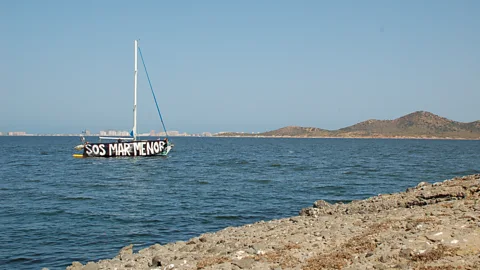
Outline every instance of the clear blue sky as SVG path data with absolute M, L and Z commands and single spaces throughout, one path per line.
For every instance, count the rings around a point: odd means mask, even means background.
M 140 38 L 140 44 L 167 128 L 189 133 L 207 131 L 266 131 L 289 125 L 309 126 L 332 129 L 348 126 L 367 119 L 393 119 L 418 110 L 425 110 L 457 121 L 468 122 L 480 119 L 480 1 L 471 0 L 391 1 L 252 1 L 125 1 L 1 0 L 0 8 L 0 131 L 26 131 L 32 133 L 68 132 L 76 133 L 86 128 L 96 132 L 102 129 L 130 130 L 132 126 L 134 39 Z M 160 130 L 160 123 L 145 75 L 140 69 L 138 111 L 139 131 Z

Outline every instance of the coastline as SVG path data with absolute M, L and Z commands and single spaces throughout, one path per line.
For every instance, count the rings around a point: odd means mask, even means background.
M 227 135 L 215 134 L 210 136 L 190 135 L 184 135 L 168 136 L 175 138 L 177 137 L 186 138 L 192 137 L 197 138 L 294 138 L 309 139 L 307 138 L 316 139 L 393 139 L 404 140 L 402 139 L 411 140 L 469 140 L 476 141 L 480 140 L 480 137 L 448 137 L 426 136 L 359 136 L 300 136 L 278 135 L 271 135 L 267 136 L 263 135 L 242 134 L 234 135 Z M 0 137 L 10 138 L 13 137 L 81 137 L 81 134 L 27 134 L 25 135 L 0 135 Z M 96 137 L 101 136 L 97 134 L 95 135 L 89 135 L 86 137 Z M 145 135 L 142 137 L 157 137 L 153 136 Z
M 480 140 L 480 138 L 469 138 L 457 137 L 459 138 L 451 137 L 426 137 L 404 136 L 265 136 L 245 135 L 229 136 L 216 135 L 211 137 L 232 138 L 290 138 L 295 139 L 299 138 L 304 139 L 359 139 L 382 139 L 415 140 L 469 140 L 476 141 Z
M 66 269 L 71 270 L 89 269 L 269 269 L 480 269 L 480 174 L 455 178 L 432 184 L 422 182 L 404 192 L 380 195 L 346 204 L 338 203 L 333 205 L 321 200 L 315 202 L 312 207 L 302 209 L 297 216 L 267 221 L 262 221 L 239 227 L 229 227 L 213 233 L 206 233 L 188 240 L 162 245 L 157 244 L 133 253 L 133 244 L 122 248 L 116 258 L 85 263 L 74 262 Z

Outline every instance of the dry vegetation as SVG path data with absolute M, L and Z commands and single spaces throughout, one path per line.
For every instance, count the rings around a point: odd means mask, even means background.
M 263 255 L 259 255 L 255 256 L 255 260 L 259 261 L 264 260 L 268 261 L 267 262 L 276 264 L 285 269 L 293 268 L 301 262 L 296 258 L 287 252 L 292 249 L 301 249 L 300 245 L 296 244 L 292 244 L 290 243 L 281 248 L 271 252 L 268 252 Z

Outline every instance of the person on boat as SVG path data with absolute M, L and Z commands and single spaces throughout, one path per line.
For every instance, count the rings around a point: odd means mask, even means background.
M 166 138 L 162 141 L 164 141 L 164 146 L 166 147 L 168 144 L 168 138 Z

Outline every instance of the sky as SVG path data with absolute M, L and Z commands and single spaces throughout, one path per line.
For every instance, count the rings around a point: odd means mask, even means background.
M 394 119 L 415 111 L 427 111 L 461 122 L 480 121 L 480 1 L 462 0 L 323 1 L 319 0 L 285 1 L 280 0 L 210 1 L 126 1 L 0 0 L 0 132 L 23 131 L 30 133 L 78 133 L 87 128 L 93 132 L 110 129 L 130 131 L 133 125 L 133 96 L 134 40 L 138 39 L 167 130 L 192 133 L 230 131 L 261 132 L 291 125 L 329 129 L 338 129 L 369 119 Z M 161 124 L 144 71 L 139 61 L 138 116 L 138 132 L 161 131 Z

